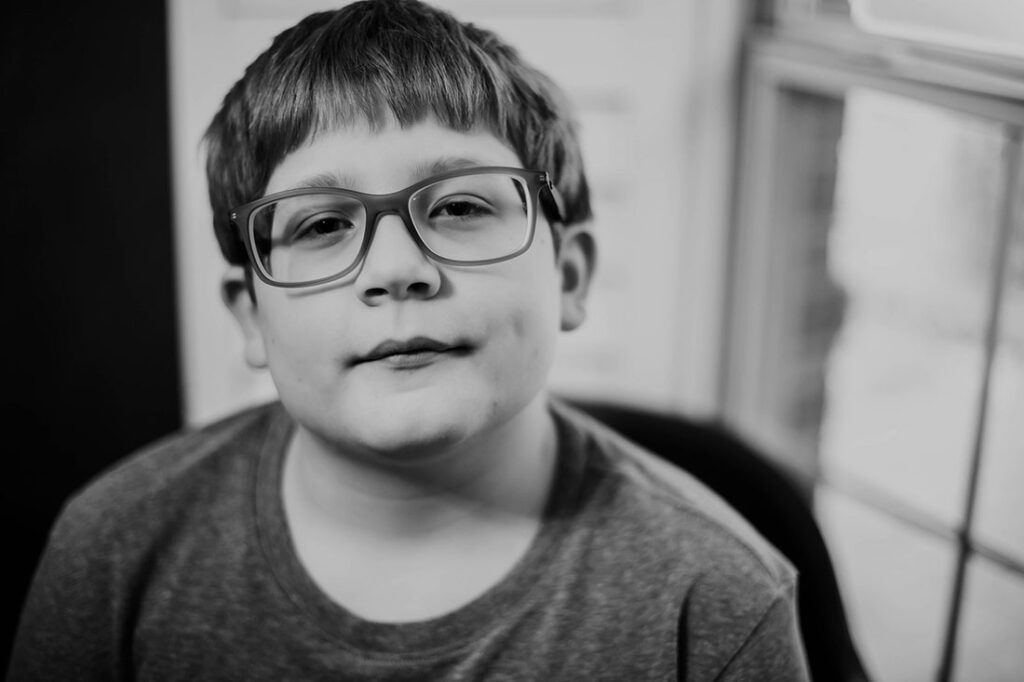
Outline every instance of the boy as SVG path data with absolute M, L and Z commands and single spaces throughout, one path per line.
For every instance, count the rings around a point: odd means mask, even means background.
M 414 1 L 380 0 L 312 15 L 278 37 L 229 92 L 207 132 L 209 185 L 219 243 L 229 263 L 223 295 L 242 329 L 247 363 L 270 371 L 281 399 L 193 432 L 172 437 L 117 465 L 70 501 L 54 528 L 24 611 L 8 679 L 469 680 L 806 679 L 806 668 L 796 626 L 793 569 L 726 506 L 691 479 L 547 396 L 545 386 L 558 333 L 581 325 L 594 254 L 587 187 L 572 121 L 560 92 L 493 35 Z

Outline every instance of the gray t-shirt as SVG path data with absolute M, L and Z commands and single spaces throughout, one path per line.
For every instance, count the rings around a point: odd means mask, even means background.
M 251 409 L 203 429 L 169 438 L 123 461 L 70 499 L 55 525 L 26 602 L 7 680 L 316 680 L 508 680 L 512 681 L 805 680 L 808 675 L 795 612 L 795 572 L 789 563 L 732 510 L 697 481 L 566 406 L 552 402 L 559 435 L 559 465 L 541 529 L 526 554 L 501 581 L 469 604 L 437 619 L 401 624 L 369 622 L 352 614 L 320 591 L 300 564 L 288 533 L 280 495 L 282 461 L 293 423 L 278 402 Z

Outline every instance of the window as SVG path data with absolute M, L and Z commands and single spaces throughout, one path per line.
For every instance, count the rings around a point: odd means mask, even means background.
M 945 40 L 936 32 L 915 32 L 912 14 L 901 25 L 874 21 L 871 34 L 855 25 L 868 10 L 884 20 L 886 4 L 790 1 L 763 7 L 760 23 L 748 38 L 727 338 L 722 387 L 725 416 L 803 481 L 815 504 L 837 567 L 856 638 L 871 672 L 880 680 L 1010 680 L 1024 664 L 1024 499 L 1017 492 L 1024 479 L 1024 61 L 984 40 L 985 27 L 971 26 L 976 35 Z

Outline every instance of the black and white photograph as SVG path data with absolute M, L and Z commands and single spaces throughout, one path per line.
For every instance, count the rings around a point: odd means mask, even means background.
M 4 665 L 6 681 L 555 682 L 1021 682 L 1024 678 L 1024 128 L 1024 1 L 1010 0 L 115 0 L 103 3 L 10 3 L 0 27 L 1 202 L 7 213 L 4 411 L 9 439 L 2 507 L 11 533 L 5 554 Z

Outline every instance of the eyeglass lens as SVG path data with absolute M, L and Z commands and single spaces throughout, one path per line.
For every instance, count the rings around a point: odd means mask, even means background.
M 519 251 L 529 238 L 530 224 L 526 182 L 518 176 L 496 173 L 481 173 L 444 179 L 421 188 L 409 197 L 408 211 L 420 240 L 436 256 L 458 262 L 472 262 L 503 258 Z M 304 194 L 279 200 L 258 208 L 251 217 L 253 244 L 264 269 L 276 281 L 290 283 L 308 282 L 335 275 L 353 266 L 360 255 L 367 231 L 369 210 L 358 197 L 338 192 Z

